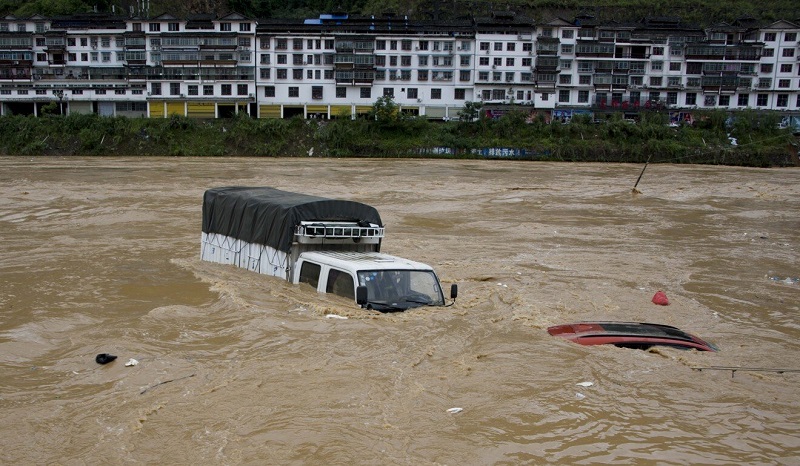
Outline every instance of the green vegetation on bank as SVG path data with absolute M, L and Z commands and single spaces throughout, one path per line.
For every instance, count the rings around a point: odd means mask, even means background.
M 723 111 L 694 112 L 695 126 L 669 127 L 665 113 L 642 113 L 640 122 L 631 123 L 616 115 L 599 123 L 578 115 L 569 123 L 547 123 L 544 118 L 515 110 L 496 120 L 479 118 L 474 121 L 432 121 L 400 113 L 391 101 L 377 102 L 369 118 L 321 120 L 292 120 L 255 119 L 245 116 L 229 119 L 201 120 L 175 116 L 164 119 L 105 117 L 86 115 L 9 116 L 0 118 L 0 154 L 32 156 L 45 155 L 198 156 L 377 157 L 429 157 L 482 158 L 481 150 L 499 148 L 524 150 L 525 158 L 540 160 L 619 162 L 654 162 L 770 166 L 794 165 L 787 148 L 796 139 L 788 129 L 778 129 L 778 115 L 749 111 L 737 112 L 733 120 Z M 738 145 L 732 145 L 730 138 L 735 138 Z

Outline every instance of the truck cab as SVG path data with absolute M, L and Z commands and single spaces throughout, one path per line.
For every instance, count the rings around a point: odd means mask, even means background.
M 354 299 L 362 307 L 383 312 L 400 311 L 422 306 L 445 306 L 444 294 L 438 278 L 431 267 L 422 263 L 390 255 L 374 252 L 332 251 L 314 251 L 301 253 L 296 266 L 293 282 L 309 284 L 321 293 L 331 293 L 350 299 Z M 451 290 L 451 299 L 455 299 L 456 289 L 454 286 Z

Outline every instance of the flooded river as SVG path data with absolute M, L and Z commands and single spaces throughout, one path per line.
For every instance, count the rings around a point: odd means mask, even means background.
M 800 372 L 695 370 L 703 366 L 800 370 L 800 241 L 800 170 L 650 165 L 638 186 L 641 194 L 630 193 L 642 166 L 491 161 L 251 159 L 0 158 L 0 366 L 0 464 L 262 464 L 477 465 L 494 464 L 800 464 Z M 203 190 L 226 185 L 264 186 L 360 201 L 377 207 L 387 227 L 382 251 L 433 264 L 446 287 L 457 282 L 460 294 L 454 306 L 385 315 L 357 308 L 353 303 L 241 269 L 199 261 Z M 588 319 L 650 321 L 678 326 L 720 346 L 718 354 L 666 349 L 643 351 L 575 344 L 549 336 L 547 326 Z M 97 353 L 112 353 L 119 358 L 108 366 L 94 363 Z M 650 301 L 662 289 L 672 302 L 664 308 Z

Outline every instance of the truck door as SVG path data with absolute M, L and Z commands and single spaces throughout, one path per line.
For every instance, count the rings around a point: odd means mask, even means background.
M 353 300 L 355 299 L 355 284 L 353 277 L 347 272 L 331 268 L 328 273 L 328 276 L 326 288 L 326 293 L 331 293 Z
M 318 287 L 321 269 L 320 265 L 312 262 L 304 261 L 303 260 L 300 270 L 299 278 L 298 283 L 306 283 L 312 286 L 316 290 Z

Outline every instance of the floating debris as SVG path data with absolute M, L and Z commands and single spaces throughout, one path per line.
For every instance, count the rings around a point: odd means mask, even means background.
M 348 319 L 348 317 L 335 314 L 326 314 L 325 318 L 335 319 L 339 319 L 344 320 Z
M 138 364 L 138 362 L 136 359 L 130 358 L 125 364 L 126 367 L 134 366 Z
M 800 283 L 800 277 L 788 277 L 784 278 L 776 276 L 770 276 L 769 278 L 770 280 L 782 283 L 789 285 L 792 285 Z
M 102 365 L 107 364 L 117 359 L 117 356 L 105 353 L 101 353 L 96 356 L 95 360 L 97 363 Z
M 447 409 L 447 413 L 454 414 L 459 413 L 463 411 L 463 408 L 458 407 L 454 407 L 454 408 Z
M 586 382 L 581 382 L 576 384 L 577 386 L 586 387 L 590 387 L 594 385 L 594 383 L 589 381 L 584 381 Z

